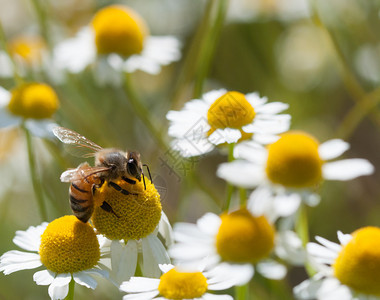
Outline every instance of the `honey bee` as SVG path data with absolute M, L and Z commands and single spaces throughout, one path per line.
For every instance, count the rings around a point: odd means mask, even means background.
M 105 149 L 76 132 L 72 130 L 62 127 L 55 127 L 53 130 L 54 135 L 65 144 L 71 145 L 87 152 L 81 155 L 83 157 L 95 156 L 95 166 L 93 167 L 86 163 L 81 164 L 77 169 L 70 169 L 62 173 L 61 177 L 61 181 L 66 182 L 71 182 L 69 191 L 70 197 L 70 204 L 73 212 L 76 217 L 83 222 L 87 222 L 90 218 L 94 209 L 95 205 L 93 197 L 97 189 L 101 187 L 105 183 L 116 190 L 126 195 L 132 194 L 121 187 L 112 180 L 121 179 L 130 184 L 136 184 L 136 180 L 141 181 L 142 178 L 146 189 L 143 167 L 145 165 L 151 178 L 149 167 L 141 162 L 140 155 L 138 152 L 126 152 L 113 148 Z M 106 211 L 118 216 L 105 200 L 100 207 Z

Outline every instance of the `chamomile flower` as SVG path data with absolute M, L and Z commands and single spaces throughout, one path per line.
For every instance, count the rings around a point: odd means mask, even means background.
M 207 266 L 214 266 L 222 264 L 223 268 L 227 269 L 230 277 L 242 276 L 238 274 L 245 274 L 241 284 L 248 282 L 253 276 L 255 269 L 264 276 L 271 279 L 281 279 L 285 276 L 287 271 L 285 266 L 270 258 L 272 253 L 276 247 L 276 233 L 275 229 L 269 220 L 264 215 L 260 216 L 255 216 L 244 207 L 236 211 L 218 216 L 212 213 L 208 213 L 198 220 L 197 224 L 181 223 L 174 224 L 174 238 L 177 243 L 173 244 L 169 249 L 170 256 L 178 263 L 185 266 L 204 263 Z M 284 247 L 279 251 L 284 253 Z
M 278 114 L 289 107 L 288 105 L 280 102 L 267 103 L 267 98 L 260 98 L 257 93 L 243 94 L 239 92 L 221 89 L 208 92 L 203 95 L 201 99 L 195 99 L 187 102 L 181 111 L 169 111 L 166 117 L 170 122 L 169 131 L 169 135 L 173 137 L 172 148 L 177 150 L 185 157 L 197 156 L 212 151 L 217 145 L 235 143 L 252 139 L 255 143 L 262 144 L 266 144 L 274 141 L 277 139 L 276 135 L 288 130 L 290 125 L 290 116 L 286 114 Z
M 315 275 L 294 288 L 294 294 L 299 299 L 313 299 L 322 300 L 335 299 L 348 300 L 353 299 L 357 300 L 380 299 L 380 287 L 378 283 L 378 279 L 380 275 L 380 228 L 374 227 L 364 227 L 355 231 L 351 234 L 344 234 L 339 231 L 338 234 L 339 244 L 327 240 L 321 237 L 315 237 L 320 244 L 314 243 L 308 243 L 307 248 L 311 262 L 317 271 Z
M 169 64 L 180 59 L 180 43 L 175 37 L 169 36 L 150 36 L 148 28 L 144 21 L 137 13 L 127 6 L 119 5 L 110 5 L 98 11 L 93 18 L 91 24 L 81 29 L 76 36 L 60 43 L 54 50 L 55 61 L 58 68 L 66 70 L 72 73 L 78 73 L 82 71 L 89 65 L 93 65 L 99 69 L 94 74 L 101 83 L 111 83 L 115 81 L 120 81 L 122 72 L 130 73 L 139 70 L 152 74 L 157 74 L 161 71 L 161 67 Z
M 105 278 L 108 278 L 108 272 L 100 269 L 97 265 L 100 258 L 100 252 L 99 243 L 93 228 L 87 223 L 83 223 L 73 216 L 65 216 L 48 223 L 43 223 L 37 227 L 31 226 L 25 231 L 17 231 L 13 242 L 21 248 L 30 252 L 25 252 L 16 250 L 12 250 L 5 253 L 0 257 L 0 271 L 7 275 L 17 271 L 37 268 L 41 266 L 46 268 L 37 272 L 33 275 L 33 280 L 39 285 L 49 285 L 48 292 L 51 299 L 63 299 L 68 295 L 69 283 L 73 280 L 77 283 L 91 289 L 95 289 L 97 285 L 96 281 L 91 275 L 95 274 Z
M 227 289 L 235 285 L 239 285 L 241 277 L 245 276 L 238 272 L 234 278 L 233 274 L 226 272 L 227 270 L 221 266 L 205 271 L 194 268 L 189 269 L 166 264 L 168 265 L 158 265 L 163 273 L 159 279 L 156 278 L 132 277 L 129 281 L 121 283 L 120 290 L 129 293 L 123 297 L 124 300 L 143 299 L 149 300 L 152 299 L 183 299 L 224 300 L 232 300 L 233 298 L 228 295 L 217 295 L 209 293 L 209 291 L 218 291 Z
M 221 164 L 217 172 L 218 176 L 236 185 L 251 188 L 257 187 L 255 191 L 251 194 L 249 202 L 256 202 L 262 199 L 269 199 L 267 205 L 271 206 L 278 216 L 291 216 L 298 208 L 302 200 L 312 206 L 319 203 L 319 198 L 312 190 L 324 180 L 337 180 L 344 181 L 353 179 L 360 176 L 372 174 L 374 170 L 373 165 L 365 159 L 347 159 L 329 162 L 342 154 L 349 148 L 349 144 L 339 139 L 330 140 L 320 144 L 313 136 L 301 131 L 291 131 L 281 135 L 280 139 L 269 145 L 267 149 L 248 142 L 235 146 L 235 156 L 242 159 L 231 162 Z
M 168 246 L 172 241 L 170 224 L 166 216 L 162 211 L 160 200 L 160 196 L 152 183 L 145 177 L 146 185 L 146 190 L 142 181 L 133 185 L 122 180 L 114 180 L 112 185 L 106 183 L 99 189 L 95 192 L 94 199 L 96 202 L 103 203 L 105 199 L 112 208 L 115 214 L 110 213 L 96 206 L 91 220 L 98 233 L 103 235 L 108 239 L 112 241 L 109 248 L 109 255 L 111 259 L 111 269 L 110 278 L 118 287 L 122 281 L 127 280 L 134 275 L 138 264 L 144 276 L 153 277 L 157 277 L 161 274 L 157 264 L 170 263 L 170 259 L 164 246 L 158 236 L 159 234 L 163 238 Z M 120 187 L 115 190 L 115 186 Z
M 45 137 L 53 137 L 51 133 L 51 128 L 56 125 L 51 119 L 56 110 L 58 109 L 59 103 L 58 97 L 54 90 L 47 84 L 34 82 L 36 83 L 27 83 L 20 85 L 9 91 L 8 91 L 0 86 L 0 128 L 15 126 L 19 126 L 24 122 L 26 127 L 36 136 Z

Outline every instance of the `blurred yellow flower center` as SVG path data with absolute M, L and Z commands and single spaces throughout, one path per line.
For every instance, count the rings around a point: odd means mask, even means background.
M 144 188 L 143 181 L 132 184 L 128 183 L 123 180 L 114 180 L 113 182 L 119 186 L 116 189 L 112 183 L 105 182 L 102 187 L 95 192 L 94 197 L 96 205 L 92 218 L 94 226 L 98 232 L 105 235 L 108 239 L 115 240 L 126 239 L 124 240 L 134 239 L 138 240 L 152 233 L 158 224 L 161 217 L 161 209 L 160 196 L 153 184 L 145 177 L 146 185 L 146 191 Z M 99 207 L 105 201 L 110 205 L 115 213 L 108 212 Z M 118 191 L 119 187 L 123 190 Z
M 232 262 L 243 263 L 247 262 L 251 263 L 255 263 L 269 255 L 274 245 L 274 241 L 275 231 L 264 216 L 256 217 L 252 216 L 246 209 L 240 209 L 240 210 L 227 214 L 222 214 L 221 217 L 222 222 L 216 237 L 216 245 L 217 251 L 223 260 Z
M 268 156 L 266 168 L 266 172 L 269 179 L 274 183 L 280 184 L 284 186 L 298 188 L 309 187 L 319 183 L 322 178 L 322 172 L 321 168 L 323 163 L 319 155 L 318 150 L 319 145 L 317 140 L 311 136 L 303 132 L 297 132 L 294 131 L 283 134 L 279 140 L 269 146 L 268 151 Z
M 128 56 L 140 53 L 143 48 L 143 43 L 145 38 L 148 34 L 148 29 L 143 19 L 138 14 L 128 7 L 120 5 L 113 5 L 102 9 L 96 13 L 91 23 L 95 33 L 95 41 L 98 53 L 101 54 L 105 54 L 116 53 L 124 56 Z
M 26 84 L 22 84 L 11 91 L 12 96 L 10 101 L 8 105 L 8 108 L 12 114 L 20 116 L 24 118 L 30 118 L 39 119 L 50 118 L 57 110 L 59 105 L 59 101 L 56 93 L 49 85 L 40 83 L 30 83 Z
M 191 299 L 200 298 L 207 290 L 208 285 L 206 277 L 200 272 L 179 272 L 174 268 L 169 271 L 161 276 L 159 285 L 158 290 L 161 296 L 167 299 Z
M 12 56 L 18 56 L 22 58 L 26 63 L 30 64 L 37 63 L 41 63 L 42 57 L 42 52 L 46 49 L 46 45 L 42 38 L 33 36 L 23 36 L 12 39 L 8 44 L 8 50 Z
M 208 122 L 213 130 L 218 129 L 231 128 L 240 129 L 245 125 L 250 124 L 253 120 L 255 116 L 255 111 L 251 104 L 250 104 L 242 93 L 231 91 L 218 98 L 211 106 L 208 111 L 207 116 Z
M 74 216 L 65 216 L 50 222 L 41 237 L 41 243 L 39 251 L 41 261 L 47 269 L 57 273 L 72 273 L 93 268 L 96 265 L 100 258 L 100 249 L 97 237 L 93 229 L 88 223 L 84 223 L 80 221 Z
M 374 227 L 365 227 L 355 231 L 352 235 L 353 239 L 346 245 L 345 245 L 339 254 L 333 265 L 334 273 L 341 283 L 346 285 L 358 292 L 370 295 L 380 296 L 380 287 L 379 283 L 380 273 L 380 228 Z

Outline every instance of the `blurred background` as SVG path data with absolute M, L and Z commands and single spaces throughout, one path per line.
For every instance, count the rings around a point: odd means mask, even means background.
M 144 17 L 153 35 L 175 35 L 181 40 L 183 57 L 180 61 L 164 68 L 156 77 L 139 71 L 131 75 L 137 93 L 149 111 L 152 123 L 156 125 L 164 140 L 168 145 L 166 113 L 171 109 L 181 109 L 184 103 L 204 91 L 223 87 L 245 93 L 256 91 L 271 101 L 281 101 L 291 105 L 288 111 L 292 116 L 292 129 L 304 130 L 317 137 L 321 142 L 333 138 L 343 138 L 352 145 L 345 157 L 357 157 L 369 159 L 377 170 L 374 175 L 360 178 L 346 183 L 326 182 L 320 187 L 321 205 L 309 210 L 310 236 L 319 235 L 336 242 L 336 230 L 349 233 L 360 227 L 370 225 L 380 226 L 380 87 L 380 1 L 348 0 L 230 0 L 223 25 L 209 36 L 210 17 L 215 18 L 213 8 L 218 0 L 134 0 L 126 1 L 86 0 L 78 1 L 0 0 L 0 19 L 8 44 L 21 37 L 37 37 L 46 49 L 71 36 L 90 22 L 93 15 L 99 8 L 113 3 L 128 4 Z M 99 86 L 90 69 L 79 74 L 66 76 L 63 80 L 55 80 L 55 75 L 40 71 L 26 72 L 25 79 L 47 82 L 57 91 L 61 104 L 55 118 L 56 123 L 79 132 L 103 147 L 114 147 L 140 151 L 144 163 L 149 165 L 153 179 L 161 195 L 163 208 L 172 224 L 178 221 L 194 221 L 208 211 L 219 213 L 225 197 L 225 182 L 215 176 L 217 165 L 227 160 L 223 151 L 216 151 L 190 162 L 172 154 L 169 149 L 159 143 L 129 103 L 124 86 Z M 23 230 L 41 223 L 30 177 L 25 138 L 20 128 L 0 129 L 0 254 L 17 248 L 12 242 L 16 230 Z M 60 182 L 59 176 L 65 169 L 75 167 L 84 160 L 69 155 L 59 142 L 33 138 L 38 170 L 50 221 L 65 214 L 71 214 L 68 201 L 68 184 Z M 38 286 L 32 281 L 32 270 L 18 272 L 5 276 L 0 273 L 0 299 L 48 299 L 47 286 Z M 291 299 L 291 288 L 307 277 L 302 268 L 291 268 L 281 295 L 273 293 L 272 286 L 281 283 L 267 282 L 254 284 L 260 299 Z M 121 299 L 121 294 L 109 283 L 101 281 L 95 292 L 77 285 L 75 299 Z M 16 83 L 12 77 L 2 76 L 0 86 L 10 90 Z M 207 79 L 200 85 L 200 67 L 206 74 Z

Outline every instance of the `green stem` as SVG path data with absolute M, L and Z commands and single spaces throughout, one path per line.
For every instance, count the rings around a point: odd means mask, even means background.
M 228 0 L 210 0 L 213 2 L 209 13 L 212 14 L 215 9 L 216 13 L 216 17 L 210 18 L 210 23 L 206 29 L 206 33 L 204 34 L 200 50 L 200 54 L 198 62 L 198 66 L 196 75 L 195 80 L 193 96 L 197 98 L 201 96 L 203 91 L 203 87 L 206 77 L 208 76 L 212 61 L 212 58 L 223 27 L 224 22 L 228 6 Z
M 38 206 L 41 218 L 43 221 L 47 221 L 47 213 L 45 204 L 43 194 L 42 188 L 39 181 L 37 172 L 35 156 L 31 135 L 29 131 L 26 127 L 24 121 L 21 126 L 25 134 L 27 146 L 29 164 L 30 174 L 34 191 Z
M 251 298 L 249 296 L 249 283 L 246 284 L 241 286 L 236 286 L 235 289 L 235 300 L 251 300 Z
M 230 207 L 231 203 L 231 199 L 235 188 L 234 187 L 233 185 L 227 182 L 227 196 L 226 201 L 224 206 L 223 211 L 228 211 Z M 232 162 L 234 159 L 233 153 L 234 151 L 234 143 L 232 143 L 228 145 L 228 162 Z
M 245 188 L 239 188 L 240 204 L 243 208 L 244 207 L 246 206 L 247 198 L 247 192 Z
M 18 73 L 17 69 L 16 64 L 13 57 L 9 51 L 8 47 L 7 46 L 7 41 L 6 37 L 1 21 L 0 22 L 0 48 L 3 48 L 4 50 L 7 54 L 11 62 L 13 70 L 13 76 L 16 83 L 21 84 L 23 83 L 23 79 L 21 77 Z
M 73 278 L 72 279 L 69 284 L 69 289 L 68 294 L 65 299 L 66 300 L 73 300 L 74 298 L 74 296 L 75 282 Z
M 32 4 L 36 13 L 38 22 L 39 24 L 40 31 L 42 36 L 46 42 L 50 50 L 52 45 L 51 44 L 47 21 L 47 14 L 43 7 L 41 5 L 40 0 L 31 0 Z M 43 6 L 46 7 L 46 5 Z
M 298 214 L 298 217 L 296 223 L 296 231 L 298 235 L 302 242 L 303 248 L 306 249 L 306 246 L 310 239 L 309 236 L 308 212 L 307 208 L 309 208 L 303 203 L 301 203 Z M 310 277 L 314 275 L 316 271 L 312 268 L 310 264 L 306 262 L 305 264 L 305 268 L 307 272 Z
M 155 124 L 159 123 L 153 121 L 153 117 L 145 106 L 142 102 L 134 88 L 131 78 L 131 74 L 126 72 L 125 77 L 125 91 L 127 95 L 129 101 L 137 115 L 147 128 L 150 132 L 158 144 L 161 149 L 165 151 L 167 150 L 167 146 L 164 137 L 161 132 L 163 132 Z

